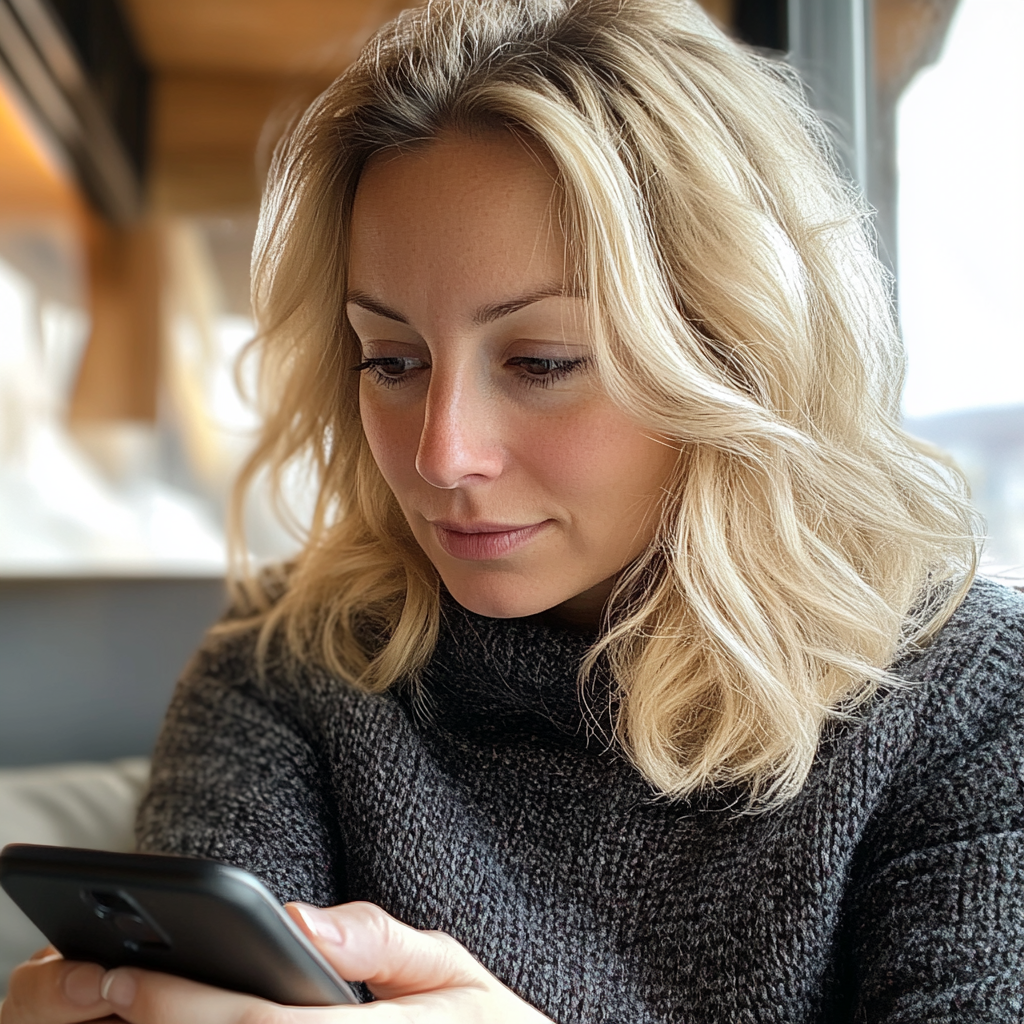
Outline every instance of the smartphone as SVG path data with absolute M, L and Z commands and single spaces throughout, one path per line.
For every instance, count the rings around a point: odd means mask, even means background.
M 133 966 L 175 975 L 264 998 L 280 1004 L 318 1006 L 360 1002 L 351 987 L 338 976 L 259 879 L 237 867 L 211 860 L 177 856 L 113 853 L 64 847 L 12 844 L 0 851 L 0 885 L 66 959 L 96 962 L 104 967 Z

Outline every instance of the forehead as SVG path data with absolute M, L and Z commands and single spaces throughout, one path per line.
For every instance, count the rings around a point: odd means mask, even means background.
M 561 191 L 552 161 L 536 145 L 530 145 L 509 131 L 493 131 L 471 136 L 446 135 L 410 152 L 387 151 L 374 156 L 365 167 L 357 189 L 350 228 L 350 277 L 382 272 L 406 273 L 442 259 L 463 272 L 476 265 L 505 260 L 509 272 L 526 270 L 525 264 L 550 263 L 564 261 L 565 242 L 560 225 Z
M 438 204 L 453 196 L 468 202 L 500 199 L 521 200 L 532 198 L 547 204 L 560 193 L 557 169 L 550 155 L 539 142 L 509 130 L 491 129 L 470 133 L 447 132 L 414 148 L 392 149 L 375 153 L 367 162 L 358 181 L 356 205 L 365 206 L 384 196 L 391 198 L 397 193 Z

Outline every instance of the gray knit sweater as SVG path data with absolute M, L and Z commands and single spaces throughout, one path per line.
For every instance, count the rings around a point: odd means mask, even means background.
M 588 639 L 529 619 L 492 621 L 450 606 L 440 643 L 423 682 L 432 712 L 425 718 L 402 692 L 375 697 L 355 692 L 321 669 L 287 670 L 273 661 L 265 683 L 256 681 L 251 635 L 208 643 L 195 657 L 177 691 L 156 751 L 153 781 L 137 825 L 141 849 L 216 857 L 256 872 L 282 898 L 325 904 L 369 899 L 414 926 L 451 932 L 505 983 L 558 1022 L 733 1024 L 744 1022 L 941 1022 L 1007 1024 L 1024 1020 L 1024 598 L 1007 588 L 979 581 L 946 629 L 924 653 L 897 666 L 900 675 L 919 684 L 878 696 L 856 720 L 827 733 L 804 790 L 784 808 L 757 816 L 736 813 L 734 792 L 679 804 L 659 799 L 619 754 L 585 738 L 574 677 Z

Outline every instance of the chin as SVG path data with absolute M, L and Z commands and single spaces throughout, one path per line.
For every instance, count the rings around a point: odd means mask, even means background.
M 463 579 L 442 576 L 443 581 L 450 594 L 458 603 L 469 611 L 482 616 L 493 618 L 520 618 L 541 613 L 564 601 L 570 596 L 562 593 L 545 593 L 544 588 L 531 587 L 520 578 Z

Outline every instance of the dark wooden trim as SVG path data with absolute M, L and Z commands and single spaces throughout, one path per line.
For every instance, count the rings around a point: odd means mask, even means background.
M 40 124 L 67 158 L 85 194 L 106 218 L 121 223 L 131 222 L 141 213 L 148 124 L 149 74 L 131 38 L 127 24 L 115 0 L 0 0 L 0 58 L 8 77 Z

